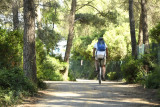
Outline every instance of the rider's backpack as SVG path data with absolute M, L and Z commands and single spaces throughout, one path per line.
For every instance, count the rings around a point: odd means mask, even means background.
M 98 59 L 103 59 L 105 56 L 105 52 L 106 48 L 105 43 L 103 39 L 100 39 L 97 44 L 97 50 L 96 55 Z
M 104 40 L 99 40 L 97 44 L 97 50 L 100 51 L 105 51 L 106 49 L 105 43 Z

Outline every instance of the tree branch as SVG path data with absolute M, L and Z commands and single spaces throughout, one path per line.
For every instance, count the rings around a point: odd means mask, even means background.
M 75 11 L 77 11 L 82 8 L 88 5 L 94 1 L 88 1 L 88 3 L 84 4 L 79 8 Z
M 102 12 L 92 5 L 89 4 L 94 1 L 92 1 L 88 2 L 87 4 L 85 4 L 76 10 L 77 11 L 82 8 L 86 6 L 89 6 L 93 8 L 99 12 L 101 15 Z

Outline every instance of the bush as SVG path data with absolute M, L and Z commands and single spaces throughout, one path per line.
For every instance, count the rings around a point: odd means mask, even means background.
M 123 76 L 123 77 L 126 81 L 126 82 L 131 83 L 135 83 L 139 80 L 137 80 L 138 74 L 140 74 L 140 72 L 143 72 L 142 69 L 143 64 L 139 61 L 138 60 L 134 60 L 134 59 L 130 57 L 126 59 L 125 60 L 123 64 L 122 63 L 121 69 Z
M 117 80 L 118 79 L 118 75 L 117 72 L 109 72 L 107 75 L 108 79 L 111 80 Z
M 24 96 L 29 96 L 33 95 L 37 92 L 37 88 L 35 84 L 34 84 L 28 79 L 24 76 L 23 71 L 19 68 L 14 68 L 9 70 L 5 69 L 0 69 L 0 105 L 7 105 L 5 106 L 17 103 L 17 100 L 23 97 Z
M 157 41 L 155 42 L 160 43 L 160 21 L 155 27 L 150 30 L 150 37 L 154 40 L 152 41 Z
M 47 88 L 46 82 L 45 84 L 41 79 L 38 78 L 37 82 L 37 86 L 39 89 L 43 89 L 42 90 Z
M 76 78 L 73 72 L 73 70 L 72 72 L 70 68 L 68 76 L 70 81 L 76 81 Z
M 34 84 L 24 76 L 22 69 L 21 69 L 17 67 L 15 68 L 14 68 L 10 70 L 8 70 L 4 69 L 0 70 L 0 85 L 2 89 L 9 89 L 7 88 L 14 90 L 21 90 L 30 91 L 28 92 L 32 93 L 36 92 Z
M 149 74 L 145 82 L 146 89 L 147 88 L 160 88 L 160 67 L 156 67 L 156 68 L 153 72 Z
M 37 75 L 39 79 L 46 80 L 59 81 L 63 80 L 63 76 L 60 72 L 60 70 L 63 70 L 66 65 L 67 67 L 67 64 L 63 62 L 61 62 L 57 59 L 53 57 L 47 56 L 46 60 L 40 65 L 37 71 Z
M 21 31 L 8 31 L 4 29 L 1 29 L 0 27 L 0 68 L 4 68 L 2 67 L 9 68 L 13 68 L 15 66 L 21 66 L 23 48 L 23 33 L 22 35 Z
M 41 40 L 37 38 L 36 39 L 36 60 L 37 68 L 42 65 L 43 65 L 43 63 L 46 59 L 47 53 L 46 49 L 43 47 L 45 47 Z
M 140 59 L 136 60 L 130 57 L 125 59 L 124 62 L 121 67 L 122 72 L 123 76 L 123 78 L 127 81 L 125 82 L 132 83 L 140 83 L 144 85 L 147 84 L 150 86 L 152 83 L 150 82 L 153 82 L 153 84 L 156 82 L 150 81 L 146 81 L 151 79 L 155 76 L 157 75 L 153 73 L 157 73 L 155 71 L 156 63 L 156 59 L 153 52 L 153 54 L 147 54 L 143 55 L 142 59 Z M 157 81 L 157 80 L 153 80 L 156 81 Z M 156 77 L 154 78 L 156 79 Z
M 122 75 L 120 67 L 121 67 L 122 61 L 109 61 L 106 65 L 106 70 L 108 79 L 113 80 L 115 80 L 122 79 Z
M 63 80 L 63 76 L 60 72 L 60 70 L 63 70 L 66 65 L 66 63 L 62 62 L 62 60 L 61 56 L 48 55 L 47 57 L 47 52 L 45 48 L 43 47 L 45 47 L 41 40 L 38 37 L 36 40 L 36 55 L 37 71 L 37 76 L 40 80 L 40 81 L 44 80 L 48 80 L 57 81 Z
M 142 65 L 147 65 L 148 66 L 148 70 L 151 71 L 155 69 L 156 65 L 156 63 L 157 57 L 155 57 L 155 53 L 151 53 L 153 54 L 146 54 L 142 56 L 144 57 L 140 60 L 138 61 L 140 61 L 144 64 Z M 144 70 L 145 70 L 145 69 L 144 68 Z

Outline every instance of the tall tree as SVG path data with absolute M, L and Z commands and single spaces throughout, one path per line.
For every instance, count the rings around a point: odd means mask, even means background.
M 69 32 L 67 41 L 67 45 L 65 54 L 64 61 L 68 63 L 69 64 L 70 51 L 71 51 L 73 36 L 74 38 L 74 27 L 75 17 L 76 7 L 76 3 L 77 1 L 76 0 L 72 0 L 70 13 L 69 20 Z M 64 79 L 67 80 L 68 76 L 68 74 L 69 66 L 67 67 L 66 68 L 64 72 Z
M 148 30 L 147 17 L 147 0 L 141 0 L 141 4 L 142 18 L 142 22 L 143 36 L 143 44 L 145 45 L 144 52 L 146 54 L 150 53 L 149 52 L 149 39 Z M 145 71 L 148 72 L 149 71 L 149 67 L 146 63 L 144 66 Z
M 148 30 L 147 17 L 147 0 L 141 0 L 141 7 L 142 11 L 141 9 L 142 13 L 142 22 L 143 36 L 143 44 L 145 44 L 145 48 L 144 52 L 147 53 L 149 53 L 149 39 Z
M 24 10 L 23 9 L 24 13 L 24 34 L 23 38 L 24 42 L 23 53 L 23 69 L 26 76 L 34 82 L 38 81 L 37 80 L 36 71 L 36 60 L 35 43 L 35 7 L 34 0 L 23 0 Z
M 136 58 L 137 56 L 136 42 L 135 31 L 135 23 L 133 9 L 133 0 L 129 0 L 129 13 L 130 27 L 131 40 L 132 48 L 132 56 Z
M 140 14 L 139 27 L 138 42 L 138 45 L 142 45 L 143 43 L 143 33 L 142 20 L 143 22 L 142 17 L 142 11 Z
M 12 0 L 12 6 L 13 20 L 13 26 L 14 30 L 19 28 L 19 24 L 18 11 L 19 7 L 18 6 L 18 1 L 16 0 Z

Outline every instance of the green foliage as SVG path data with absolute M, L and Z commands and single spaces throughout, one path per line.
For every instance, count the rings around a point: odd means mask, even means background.
M 36 60 L 37 68 L 39 68 L 39 66 L 43 64 L 43 63 L 46 59 L 47 52 L 46 51 L 44 47 L 44 45 L 40 39 L 38 38 L 36 38 Z
M 42 17 L 43 15 L 42 22 L 37 23 L 42 27 L 39 27 L 39 29 L 37 31 L 38 38 L 42 41 L 45 46 L 46 50 L 47 48 L 47 53 L 48 55 L 51 51 L 52 50 L 57 46 L 57 44 L 62 37 L 58 32 L 57 34 L 57 25 L 59 22 L 59 10 L 60 4 L 56 1 L 49 1 L 44 2 L 45 7 L 42 9 L 41 7 L 42 13 Z
M 61 57 L 52 57 L 48 55 L 47 57 L 47 55 L 46 48 L 45 50 L 44 45 L 41 40 L 37 38 L 36 41 L 36 53 L 37 61 L 36 59 L 37 63 L 36 61 L 37 65 L 37 77 L 41 80 L 53 80 L 58 81 L 63 80 L 62 73 L 61 75 L 60 70 L 63 70 L 66 65 L 66 63 L 62 62 L 62 60 L 57 59 Z
M 28 84 L 25 83 L 30 83 L 26 78 L 25 76 L 24 78 L 23 71 L 19 68 L 14 68 L 10 70 L 4 69 L 3 68 L 0 72 L 0 78 L 1 76 L 0 81 L 0 85 L 2 89 L 8 89 L 6 88 L 15 89 L 22 89 L 28 91 L 26 90 L 30 90 L 32 89 L 32 85 Z M 25 86 L 27 87 L 24 87 Z M 33 91 L 34 93 L 34 90 Z
M 36 85 L 34 84 L 24 76 L 23 71 L 19 68 L 14 68 L 9 70 L 5 69 L 0 69 L 0 105 L 7 105 L 5 106 L 17 103 L 17 100 L 23 97 L 23 96 L 34 95 L 37 91 Z
M 127 57 L 123 62 L 124 62 L 121 67 L 122 72 L 123 76 L 123 78 L 127 81 L 125 82 L 132 83 L 140 83 L 144 85 L 148 83 L 146 83 L 148 77 L 150 80 L 150 77 L 151 79 L 150 74 L 151 76 L 154 71 L 156 67 L 156 60 L 157 60 L 155 56 L 155 54 L 146 54 L 144 55 L 143 55 L 141 59 L 138 59 L 136 60 L 131 57 Z
M 122 61 L 109 61 L 108 63 L 107 61 L 106 67 L 106 71 L 108 79 L 113 80 L 117 80 L 122 78 L 121 67 Z
M 37 84 L 38 84 L 38 87 L 43 88 L 42 85 L 45 86 L 42 81 L 39 80 L 38 83 L 34 84 L 24 76 L 23 71 L 19 68 L 22 68 L 22 64 L 23 48 L 23 35 L 21 31 L 9 31 L 0 28 L 0 60 L 1 58 L 0 63 L 0 105 L 9 105 L 17 103 L 17 101 L 24 96 L 33 95 L 37 92 Z M 36 42 L 40 44 L 37 47 L 37 64 L 39 64 L 45 60 L 46 53 L 45 52 L 42 47 L 43 47 L 43 44 L 39 42 Z
M 152 72 L 152 70 L 156 67 L 157 57 L 155 54 L 156 53 L 149 53 L 151 54 L 147 54 L 143 55 L 143 58 L 139 60 L 144 64 L 142 65 L 147 65 L 150 72 Z
M 54 1 L 55 2 L 49 1 L 51 2 L 46 2 L 45 6 L 46 5 L 48 6 L 44 7 L 46 8 L 42 10 L 43 18 L 42 19 L 45 24 L 51 23 L 50 24 L 54 23 L 58 23 L 59 22 L 58 15 L 59 17 L 59 13 L 57 11 L 60 6 L 58 2 Z
M 68 76 L 69 77 L 69 81 L 76 81 L 76 79 L 75 75 L 73 71 L 72 72 L 70 68 Z
M 57 59 L 53 57 L 47 56 L 45 61 L 40 65 L 38 70 L 37 71 L 37 77 L 43 80 L 49 80 L 58 81 L 63 80 L 62 74 L 59 72 L 62 70 L 67 66 L 67 64 L 63 62 L 60 62 L 59 59 Z
M 40 40 L 42 41 L 46 48 L 48 53 L 50 52 L 50 49 L 54 49 L 56 46 L 58 42 L 59 42 L 62 37 L 56 32 L 52 29 L 46 26 L 45 28 L 44 26 L 44 28 L 40 30 L 40 28 L 37 32 L 37 34 Z
M 137 81 L 138 73 L 142 71 L 142 63 L 140 61 L 136 60 L 131 57 L 130 57 L 126 59 L 125 60 L 123 64 L 122 63 L 121 69 L 123 76 L 123 78 L 127 81 L 125 82 L 132 83 L 136 83 L 138 80 Z
M 75 57 L 82 56 L 87 59 L 91 59 L 94 44 L 96 43 L 99 37 L 103 37 L 108 47 L 110 60 L 120 60 L 124 58 L 125 56 L 131 52 L 130 37 L 129 28 L 128 30 L 129 26 L 128 24 L 124 24 L 121 26 L 117 26 L 119 27 L 114 28 L 114 26 L 110 26 L 110 29 L 104 30 L 99 31 L 98 33 L 94 33 L 93 35 L 80 37 L 75 39 L 74 43 L 73 44 L 73 48 L 72 53 L 74 58 Z
M 43 89 L 42 90 L 47 88 L 47 84 L 42 81 L 44 80 L 40 80 L 38 77 L 37 84 L 37 86 L 39 89 Z
M 72 59 L 91 59 L 92 55 L 93 47 L 96 42 L 97 41 L 99 37 L 103 37 L 103 36 L 105 32 L 105 30 L 101 30 L 100 32 L 96 33 L 95 33 L 91 36 L 80 37 L 75 39 L 73 44 L 73 48 L 72 53 L 73 54 Z
M 97 27 L 101 26 L 105 26 L 105 21 L 106 23 L 105 19 L 99 17 L 95 15 L 86 13 L 83 14 L 81 13 L 77 14 L 76 13 L 75 19 L 79 21 L 81 25 L 82 24 L 85 24 Z
M 111 72 L 107 73 L 107 76 L 109 80 L 117 80 L 118 78 L 118 73 L 116 72 Z
M 131 44 L 129 29 L 129 25 L 126 23 L 120 26 L 114 27 L 115 26 L 110 26 L 110 28 L 108 28 L 103 37 L 108 47 L 109 52 L 109 56 L 111 60 L 119 60 L 124 59 L 127 54 L 130 54 L 131 50 L 131 47 L 130 42 Z
M 120 15 L 116 10 L 112 11 L 108 10 L 110 11 L 104 12 L 103 13 L 102 11 L 101 16 L 105 17 L 105 20 L 106 18 L 108 22 L 111 22 L 115 24 L 118 24 L 117 20 L 118 21 L 117 19 L 119 14 Z
M 0 68 L 4 67 L 9 68 L 16 66 L 20 66 L 21 64 L 22 59 L 23 45 L 23 40 L 22 42 L 23 34 L 19 31 L 8 31 L 4 29 L 1 29 L 0 27 L 0 51 L 1 49 L 0 54 Z
M 57 60 L 58 58 L 60 62 L 63 62 L 63 59 L 61 54 L 54 54 L 52 55 L 49 56 L 56 58 Z
M 145 82 L 145 86 L 148 88 L 160 88 L 160 67 L 158 67 L 160 66 L 156 67 L 154 71 L 148 75 L 148 76 Z
M 155 27 L 150 30 L 150 37 L 155 41 L 158 43 L 160 43 L 160 21 Z

